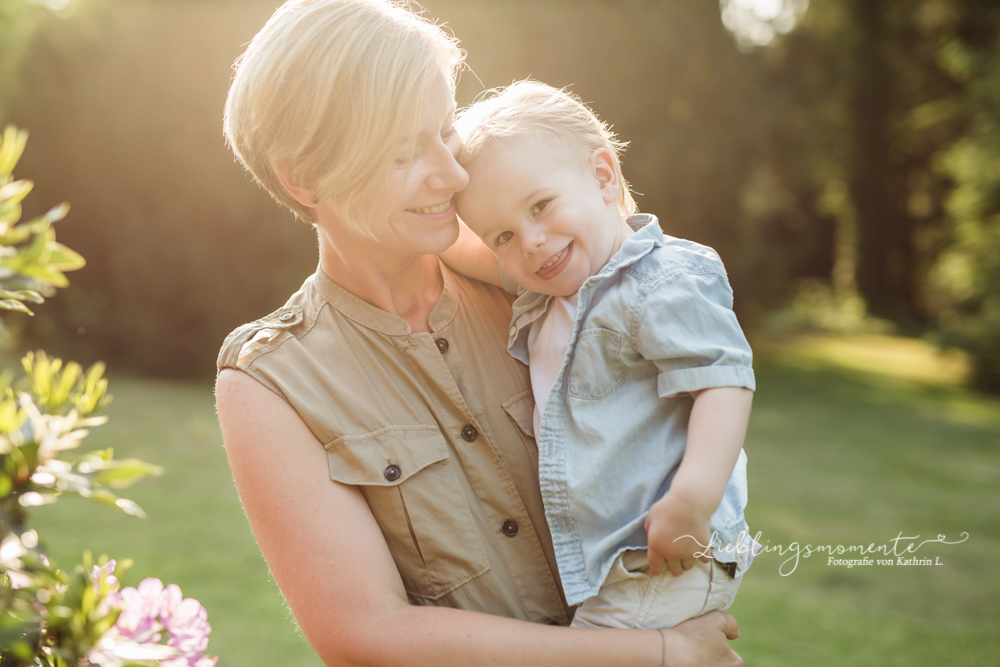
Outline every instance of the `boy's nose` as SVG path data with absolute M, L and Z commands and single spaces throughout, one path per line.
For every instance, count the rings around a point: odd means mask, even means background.
M 541 247 L 545 240 L 544 234 L 537 232 L 523 234 L 522 237 L 523 250 L 526 257 L 530 256 L 536 252 Z

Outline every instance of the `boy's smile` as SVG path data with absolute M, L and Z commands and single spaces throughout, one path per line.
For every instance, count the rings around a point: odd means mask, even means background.
M 522 286 L 534 292 L 566 297 L 575 294 L 586 279 L 601 270 L 631 231 L 617 209 L 618 182 L 610 152 L 605 149 L 594 150 L 588 158 L 585 148 L 572 149 L 539 134 L 507 140 L 480 155 L 472 167 L 470 185 L 458 195 L 459 214 L 465 222 L 497 256 L 506 274 Z

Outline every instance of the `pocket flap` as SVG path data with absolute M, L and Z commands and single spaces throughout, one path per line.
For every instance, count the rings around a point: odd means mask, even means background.
M 531 390 L 527 390 L 513 397 L 506 402 L 502 404 L 502 407 L 521 431 L 523 435 L 530 438 L 534 438 L 533 429 L 533 419 L 535 404 L 532 392 Z
M 367 486 L 391 486 L 400 484 L 415 473 L 431 464 L 449 458 L 448 447 L 437 426 L 418 425 L 414 426 L 391 426 L 367 434 L 341 437 L 325 445 L 328 455 L 331 478 L 344 484 Z

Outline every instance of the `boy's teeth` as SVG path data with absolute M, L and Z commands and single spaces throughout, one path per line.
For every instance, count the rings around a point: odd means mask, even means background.
M 540 270 L 546 269 L 550 267 L 559 261 L 562 257 L 566 249 L 564 249 L 561 251 L 549 261 L 542 266 Z
M 409 211 L 420 214 L 433 214 L 440 213 L 448 209 L 451 204 L 451 200 L 435 206 L 419 208 L 409 209 Z

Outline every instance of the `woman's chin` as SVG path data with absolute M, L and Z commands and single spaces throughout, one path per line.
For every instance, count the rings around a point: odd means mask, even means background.
M 412 228 L 409 236 L 414 253 L 419 255 L 430 254 L 438 254 L 448 249 L 458 240 L 460 231 L 456 216 L 452 216 L 451 220 L 432 225 L 421 226 L 422 228 Z

